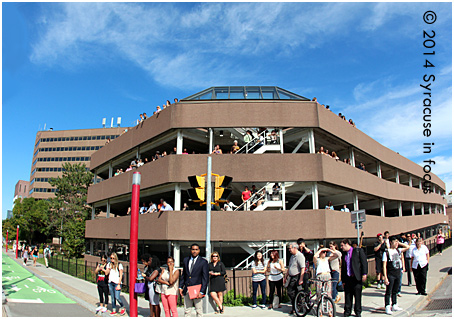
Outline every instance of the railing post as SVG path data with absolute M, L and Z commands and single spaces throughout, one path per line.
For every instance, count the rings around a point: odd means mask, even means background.
M 234 267 L 233 269 L 233 287 L 234 299 L 236 299 L 236 271 Z
M 70 259 L 68 256 L 68 274 L 70 274 Z
M 78 268 L 77 262 L 77 258 L 76 256 L 75 263 L 75 267 L 76 265 L 75 272 L 75 277 L 77 277 L 77 266 Z
M 85 260 L 84 267 L 84 279 L 87 280 L 87 275 L 86 277 L 87 271 L 87 260 Z

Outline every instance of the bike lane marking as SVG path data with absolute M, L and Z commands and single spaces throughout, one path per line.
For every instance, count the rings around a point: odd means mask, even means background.
M 2 282 L 3 288 L 8 295 L 8 302 L 48 303 L 72 304 L 77 303 L 70 299 L 57 290 L 53 288 L 26 269 L 22 267 L 7 255 L 2 252 Z

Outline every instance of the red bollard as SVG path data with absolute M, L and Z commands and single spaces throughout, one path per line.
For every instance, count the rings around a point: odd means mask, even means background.
M 19 243 L 18 239 L 19 231 L 19 225 L 17 225 L 16 240 L 16 260 L 18 257 L 18 251 Z
M 130 249 L 129 260 L 130 264 L 129 283 L 130 307 L 130 317 L 138 317 L 138 309 L 137 294 L 135 291 L 135 285 L 137 276 L 137 272 L 138 266 L 137 267 L 138 253 L 138 225 L 139 211 L 140 191 L 140 187 L 141 177 L 140 172 L 134 172 L 133 177 L 132 196 L 131 209 L 130 232 Z

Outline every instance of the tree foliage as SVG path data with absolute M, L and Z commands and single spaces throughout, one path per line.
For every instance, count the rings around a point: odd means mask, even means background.
M 49 234 L 47 226 L 49 214 L 49 202 L 42 200 L 36 200 L 33 198 L 25 198 L 23 199 L 19 198 L 15 200 L 15 205 L 13 209 L 13 217 L 3 223 L 2 232 L 6 237 L 6 230 L 9 230 L 9 239 L 15 239 L 17 227 L 19 224 L 19 240 L 25 240 L 31 244 L 38 238 L 40 234 L 45 235 Z
M 57 188 L 56 197 L 51 200 L 51 211 L 49 224 L 49 228 L 60 234 L 63 238 L 63 250 L 69 256 L 79 256 L 84 252 L 85 246 L 85 221 L 89 218 L 91 211 L 91 207 L 87 205 L 87 196 L 88 188 L 93 179 L 93 174 L 87 170 L 85 164 L 76 163 L 78 164 L 63 163 L 63 173 L 61 177 L 51 179 L 48 183 Z

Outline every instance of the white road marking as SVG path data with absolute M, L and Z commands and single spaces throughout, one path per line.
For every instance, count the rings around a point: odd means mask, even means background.
M 19 288 L 15 285 L 14 286 L 13 284 L 11 289 L 17 292 L 18 291 L 22 289 L 23 288 Z
M 28 278 L 26 279 L 32 282 L 34 282 L 36 281 L 31 278 Z
M 28 285 L 23 285 L 27 288 L 29 288 Z
M 7 299 L 7 302 L 20 303 L 44 303 L 41 299 L 37 298 L 38 299 Z

